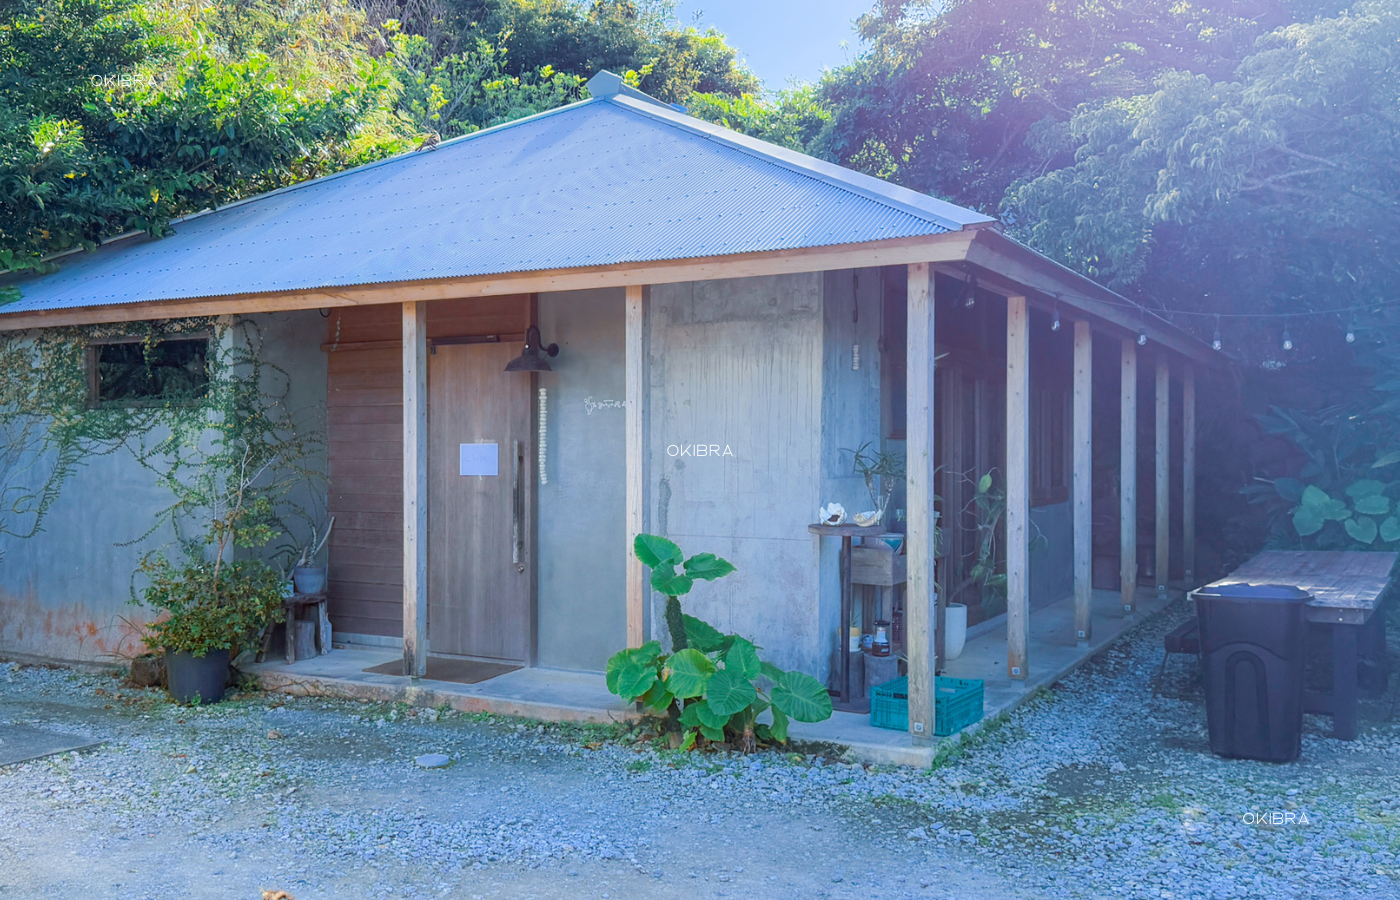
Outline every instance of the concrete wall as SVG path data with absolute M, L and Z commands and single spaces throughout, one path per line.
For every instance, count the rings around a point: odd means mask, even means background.
M 1073 510 L 1071 501 L 1034 508 L 1031 509 L 1032 535 L 1044 537 L 1033 548 L 1030 559 L 1030 596 L 1033 609 L 1060 601 L 1073 593 Z
M 546 483 L 538 487 L 538 663 L 543 666 L 602 671 L 608 657 L 626 645 L 625 534 L 625 450 L 624 293 L 619 289 L 540 295 L 539 322 L 544 340 L 560 344 L 560 355 L 551 361 L 554 372 L 539 375 L 539 386 L 547 390 Z
M 778 665 L 824 675 L 828 664 L 819 606 L 819 549 L 807 530 L 820 504 L 824 465 L 822 376 L 824 366 L 823 275 L 807 274 L 652 287 L 649 362 L 650 399 L 648 528 L 673 538 L 687 555 L 709 550 L 735 563 L 736 573 L 717 582 L 701 582 L 683 601 L 684 609 L 725 631 L 745 635 L 764 648 L 763 655 Z M 666 641 L 661 597 L 652 597 L 651 635 Z M 706 455 L 693 455 L 698 444 L 707 447 Z
M 43 522 L 43 531 L 31 538 L 0 537 L 0 657 L 117 664 L 141 650 L 139 635 L 148 615 L 144 609 L 130 604 L 132 576 L 144 551 L 171 542 L 173 535 L 162 529 L 129 547 L 121 544 L 138 539 L 172 499 L 126 449 L 89 459 L 72 474 Z M 319 314 L 312 312 L 255 316 L 263 334 L 264 358 L 282 366 L 291 378 L 290 406 L 309 423 L 317 421 L 316 407 L 325 399 L 325 360 L 319 348 L 321 329 Z
M 851 516 L 875 508 L 863 477 L 854 471 L 854 451 L 868 442 L 870 454 L 882 450 L 880 391 L 880 271 L 876 269 L 825 272 L 823 285 L 822 452 L 820 503 L 840 502 Z M 827 657 L 833 657 L 843 627 L 840 618 L 839 537 L 813 538 L 820 542 L 820 640 L 825 642 Z M 893 521 L 893 509 L 888 512 L 889 521 Z M 867 631 L 874 627 L 864 622 Z

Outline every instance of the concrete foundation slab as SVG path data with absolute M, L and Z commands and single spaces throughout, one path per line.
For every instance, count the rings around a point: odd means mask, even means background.
M 385 650 L 341 649 L 293 664 L 269 662 L 249 667 L 265 689 L 295 695 L 409 703 L 421 707 L 447 705 L 466 712 L 485 712 L 551 721 L 612 722 L 637 719 L 638 712 L 607 691 L 603 675 L 542 668 L 521 669 L 475 684 L 468 685 L 370 673 L 363 670 L 401 657 L 399 653 Z M 984 680 L 984 709 L 982 721 L 963 730 L 969 734 L 1017 707 L 1041 688 L 1058 681 L 1140 623 L 1161 612 L 1171 600 L 1153 595 L 1142 597 L 1137 614 L 1124 617 L 1115 592 L 1094 592 L 1093 640 L 1082 646 L 1075 640 L 1072 599 L 1038 608 L 1030 615 L 1029 678 L 1015 681 L 1005 676 L 1007 650 L 1004 629 L 988 632 L 969 639 L 961 656 L 948 664 L 946 675 Z M 958 739 L 954 736 L 916 745 L 908 733 L 870 726 L 868 715 L 838 712 L 824 723 L 792 723 L 789 736 L 797 745 L 815 748 L 826 745 L 866 763 L 925 767 L 931 764 L 942 741 Z

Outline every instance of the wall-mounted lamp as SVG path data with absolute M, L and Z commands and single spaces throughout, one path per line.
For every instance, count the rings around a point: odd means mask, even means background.
M 551 344 L 546 347 L 541 347 L 542 340 L 538 327 L 531 324 L 526 334 L 525 346 L 521 355 L 508 363 L 504 371 L 510 372 L 525 371 L 552 371 L 550 364 L 540 356 L 541 350 L 551 358 L 558 356 L 559 348 L 557 344 Z

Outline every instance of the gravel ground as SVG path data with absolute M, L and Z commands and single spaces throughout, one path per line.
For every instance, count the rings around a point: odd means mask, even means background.
M 1008 718 L 947 752 L 932 771 L 868 768 L 812 753 L 684 754 L 654 750 L 618 732 L 387 706 L 248 694 L 211 708 L 181 708 L 111 678 L 49 669 L 0 667 L 0 719 L 106 739 L 100 749 L 0 769 L 0 808 L 7 826 L 0 848 L 0 897 L 91 898 L 258 898 L 266 888 L 308 898 L 678 898 L 764 895 L 771 898 L 1400 897 L 1400 737 L 1392 693 L 1363 707 L 1363 735 L 1352 743 L 1328 739 L 1329 721 L 1308 717 L 1301 762 L 1288 765 L 1219 760 L 1208 753 L 1202 696 L 1192 663 L 1176 657 L 1157 683 L 1162 635 L 1187 613 L 1176 606 Z M 446 769 L 419 769 L 413 758 L 437 751 L 452 758 Z M 1253 817 L 1276 813 L 1292 822 L 1255 825 Z

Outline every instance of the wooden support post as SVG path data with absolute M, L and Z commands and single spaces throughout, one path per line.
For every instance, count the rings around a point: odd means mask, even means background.
M 1075 629 L 1077 641 L 1086 644 L 1092 637 L 1092 435 L 1092 330 L 1088 321 L 1076 321 L 1074 327 L 1073 405 L 1072 411 L 1073 457 L 1072 493 L 1073 497 L 1073 561 Z
M 403 649 L 404 674 L 411 677 L 425 677 L 428 651 L 428 416 L 426 302 L 404 302 L 402 308 L 403 457 L 404 492 L 403 497 L 404 558 L 403 573 Z
M 645 493 L 645 443 L 644 438 L 647 386 L 645 382 L 645 347 L 646 301 L 643 286 L 628 286 L 626 290 L 625 339 L 625 385 L 626 559 L 626 626 L 628 647 L 640 647 L 645 640 L 644 625 L 645 574 L 642 562 L 636 557 L 633 547 L 636 536 L 644 531 Z
M 930 265 L 920 263 L 909 266 L 907 297 L 907 426 L 906 430 L 907 550 L 908 568 L 905 607 L 906 650 L 908 669 L 909 729 L 915 742 L 932 741 L 935 718 L 934 682 L 937 605 L 935 574 L 935 530 L 938 522 L 935 507 L 935 319 L 934 274 Z M 845 622 L 841 630 L 844 648 Z
M 1121 599 L 1124 612 L 1130 614 L 1135 611 L 1135 594 L 1137 575 L 1137 377 L 1136 345 L 1133 338 L 1124 338 L 1122 343 L 1120 431 L 1120 565 Z
M 1026 297 L 1010 296 L 1007 301 L 1006 438 L 1006 540 L 1008 676 L 1017 679 L 1027 679 L 1030 604 L 1029 587 L 1030 477 L 1029 413 L 1030 396 L 1029 316 Z
M 1196 528 L 1195 515 L 1196 485 L 1196 424 L 1194 368 L 1188 363 L 1183 370 L 1183 407 L 1182 411 L 1183 429 L 1182 467 L 1183 475 L 1183 558 L 1187 590 L 1196 588 Z
M 1154 566 L 1155 578 L 1158 594 L 1165 595 L 1169 581 L 1170 565 L 1170 366 L 1165 358 L 1159 358 L 1156 367 L 1155 398 L 1155 513 L 1154 517 L 1156 545 Z

